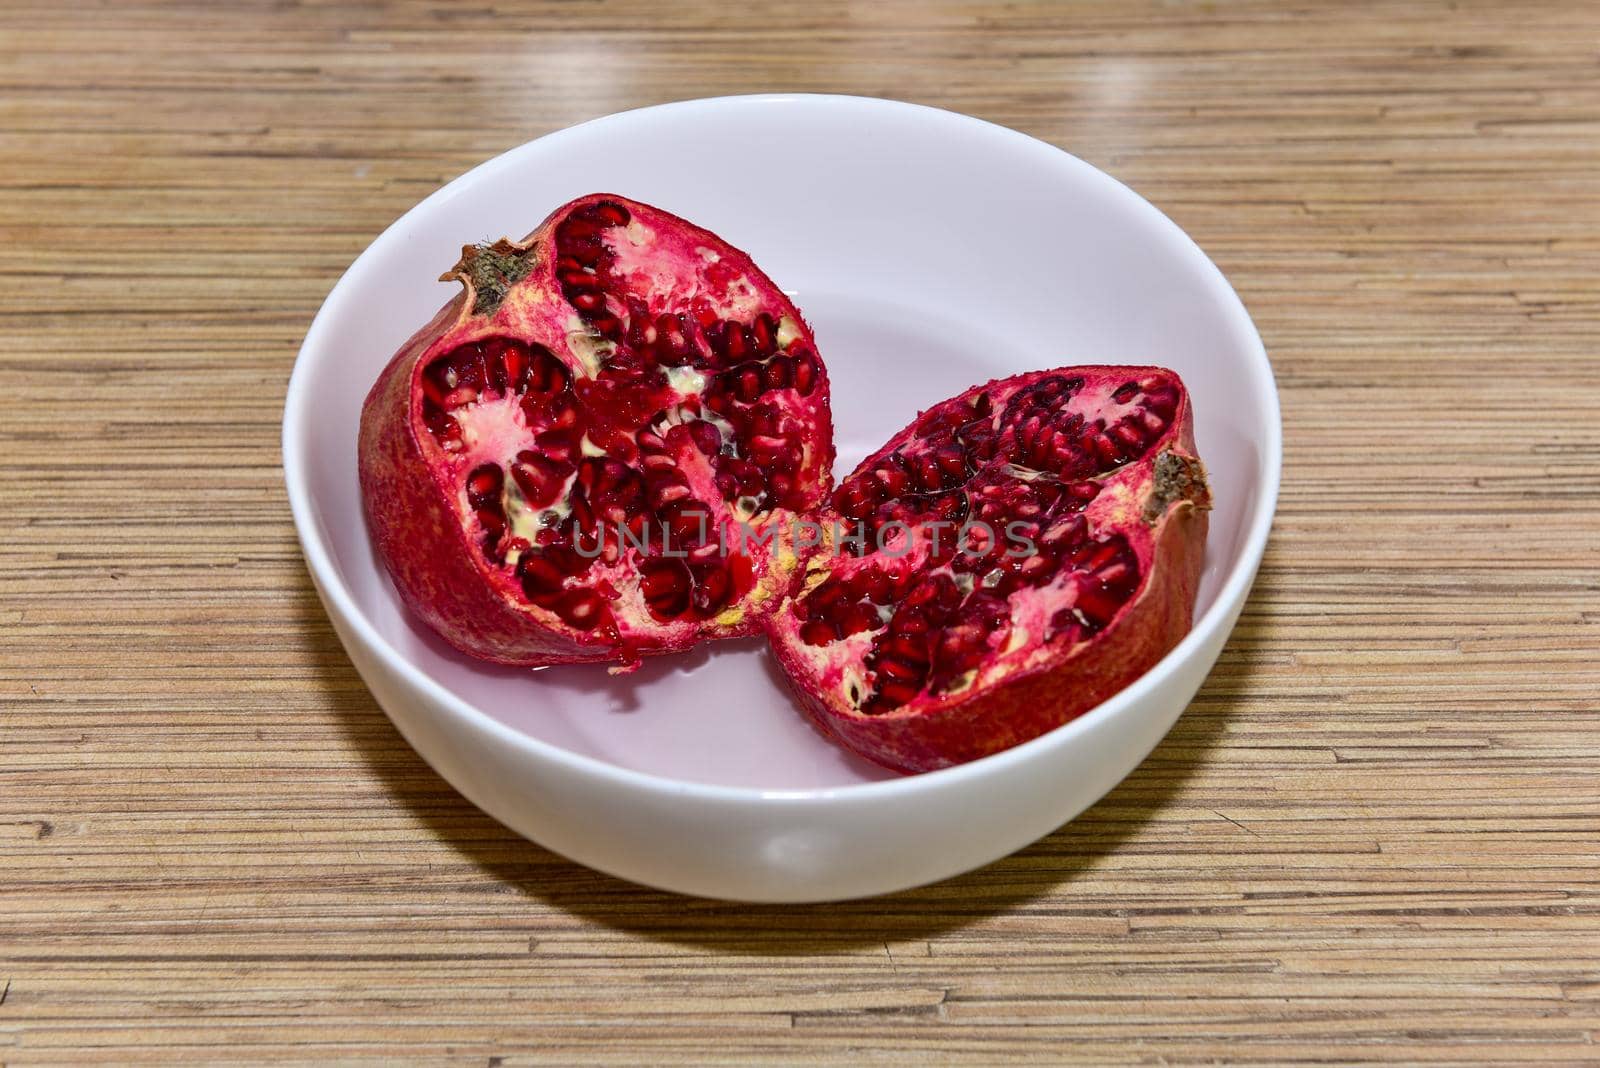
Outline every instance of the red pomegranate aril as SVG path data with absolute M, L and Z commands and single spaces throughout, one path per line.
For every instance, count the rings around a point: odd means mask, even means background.
M 1167 386 L 1148 388 L 1145 395 L 1145 404 L 1151 412 L 1163 419 L 1170 419 L 1177 408 L 1179 399 L 1177 390 Z
M 773 499 L 783 506 L 791 506 L 793 494 L 797 485 L 796 479 L 792 473 L 787 471 L 778 471 L 771 474 L 768 483 L 768 488 Z
M 840 628 L 844 636 L 848 636 L 876 629 L 882 625 L 877 612 L 866 605 L 857 603 L 846 609 L 839 622 Z
M 535 549 L 565 576 L 576 576 L 587 571 L 592 564 L 592 558 L 580 554 L 571 546 L 573 528 L 569 525 L 566 529 L 552 532 L 548 527 L 546 533 L 553 533 L 566 540 L 543 542 Z
M 726 365 L 728 348 L 727 332 L 729 324 L 717 318 L 716 314 L 708 308 L 696 311 L 696 319 L 701 331 L 701 335 L 715 362 L 720 365 Z
M 1099 570 L 1097 574 L 1100 582 L 1109 589 L 1122 589 L 1126 583 L 1137 580 L 1137 572 L 1134 566 L 1125 560 L 1116 560 Z
M 764 388 L 769 391 L 789 388 L 792 381 L 792 362 L 786 356 L 776 356 L 767 363 L 763 374 Z
M 663 621 L 677 618 L 688 608 L 691 585 L 691 577 L 688 569 L 680 560 L 668 558 L 653 558 L 640 564 L 640 590 L 652 614 Z
M 927 624 L 926 617 L 920 614 L 909 618 L 917 621 L 919 629 L 912 631 L 906 630 L 899 620 L 892 622 L 890 634 L 879 643 L 875 651 L 878 658 L 909 664 L 926 665 L 928 660 L 922 635 Z
M 888 573 L 875 570 L 868 570 L 859 575 L 861 595 L 876 604 L 888 604 L 895 590 L 895 583 Z
M 815 387 L 818 374 L 818 365 L 814 356 L 808 353 L 796 354 L 792 373 L 793 387 L 803 396 L 809 396 Z
M 491 545 L 496 544 L 505 531 L 505 518 L 503 513 L 496 509 L 486 508 L 479 508 L 474 513 L 489 539 Z
M 726 470 L 719 470 L 714 477 L 714 482 L 720 495 L 724 500 L 735 501 L 744 496 L 739 480 L 730 472 Z
M 848 598 L 848 588 L 841 582 L 834 579 L 827 579 L 807 596 L 806 605 L 816 613 L 832 609 L 842 604 Z
M 476 390 L 484 384 L 484 375 L 481 349 L 475 344 L 468 344 L 430 365 L 424 379 L 432 379 L 435 394 L 445 394 L 464 386 Z
M 1043 531 L 1038 543 L 1045 548 L 1054 550 L 1081 542 L 1087 535 L 1087 522 L 1081 514 L 1072 514 L 1058 520 Z
M 913 482 L 912 477 L 901 464 L 899 457 L 893 457 L 894 462 L 875 469 L 870 476 L 883 496 L 897 496 L 912 489 Z
M 691 599 L 691 607 L 702 616 L 714 615 L 726 605 L 732 592 L 732 582 L 728 572 L 714 564 L 696 575 L 696 580 Z
M 679 423 L 668 428 L 664 435 L 665 446 L 669 453 L 676 453 L 694 445 L 689 426 Z
M 692 495 L 692 491 L 681 474 L 674 470 L 670 472 L 653 473 L 648 481 L 649 495 L 654 506 L 659 508 L 671 504 L 689 499 Z
M 508 392 L 509 380 L 505 361 L 507 353 L 514 349 L 506 339 L 492 339 L 485 347 L 486 351 L 484 363 L 486 379 L 486 392 L 492 395 L 503 395 Z M 514 361 L 520 357 L 513 356 Z
M 957 484 L 967 476 L 966 456 L 960 448 L 953 445 L 948 445 L 940 448 L 934 455 L 934 460 L 945 479 L 945 484 Z
M 569 431 L 577 429 L 582 419 L 577 400 L 572 394 L 564 389 L 552 395 L 531 387 L 520 405 L 529 428 L 542 428 L 544 433 L 559 431 Z
M 953 627 L 939 636 L 935 652 L 935 665 L 930 674 L 934 689 L 946 691 L 958 676 L 979 667 L 988 650 L 983 641 L 983 632 L 976 624 L 964 624 Z
M 817 646 L 830 644 L 838 640 L 841 636 L 837 628 L 833 623 L 823 620 L 812 620 L 803 624 L 799 629 L 799 637 L 801 641 L 809 645 Z
M 469 501 L 476 507 L 481 507 L 490 500 L 498 501 L 503 484 L 503 474 L 498 464 L 488 463 L 475 468 L 467 477 L 466 486 Z
M 886 659 L 880 658 L 876 666 L 876 672 L 880 678 L 892 679 L 909 682 L 920 682 L 926 675 L 927 664 L 916 664 L 895 659 Z
M 533 439 L 539 455 L 550 461 L 572 463 L 579 457 L 581 449 L 579 436 L 575 431 L 567 429 L 554 429 L 541 432 Z
M 604 224 L 591 217 L 573 216 L 560 226 L 558 233 L 563 248 L 570 250 L 583 262 L 593 262 L 603 255 L 602 248 L 597 240 L 600 231 L 605 228 Z
M 606 604 L 594 590 L 580 589 L 569 592 L 556 603 L 556 611 L 566 622 L 581 630 L 592 630 L 602 622 Z
M 1146 439 L 1135 427 L 1128 423 L 1119 423 L 1108 431 L 1112 437 L 1123 446 L 1124 455 L 1132 455 L 1143 448 Z
M 934 576 L 914 586 L 901 602 L 905 608 L 918 608 L 930 605 L 938 599 L 940 594 L 940 584 L 938 580 L 945 576 Z
M 1103 627 L 1110 622 L 1122 605 L 1122 601 L 1107 588 L 1096 583 L 1080 587 L 1074 606 L 1078 613 L 1097 629 Z
M 730 374 L 730 392 L 740 400 L 749 403 L 756 401 L 762 393 L 762 374 L 756 367 L 744 367 Z
M 915 699 L 922 689 L 920 681 L 915 681 L 890 678 L 878 684 L 877 695 L 882 714 L 890 711 Z
M 448 410 L 464 406 L 473 402 L 479 398 L 479 391 L 471 386 L 458 386 L 445 396 L 442 406 Z
M 558 393 L 567 388 L 571 381 L 570 372 L 546 349 L 541 346 L 534 350 L 529 359 L 527 383 L 524 390 L 531 396 L 548 396 Z
M 788 440 L 780 436 L 757 434 L 749 438 L 747 445 L 750 455 L 759 462 L 782 462 L 791 456 L 792 448 Z
M 631 477 L 639 477 L 619 461 L 606 457 L 588 457 L 581 461 L 577 469 L 579 485 L 583 486 L 587 493 L 598 500 L 604 496 L 618 491 Z
M 374 540 L 407 606 L 453 644 L 487 659 L 518 665 L 620 659 L 687 648 L 703 638 L 755 633 L 793 580 L 798 562 L 762 544 L 725 556 L 716 536 L 726 523 L 755 509 L 811 511 L 827 497 L 833 451 L 825 373 L 814 364 L 805 397 L 795 388 L 766 389 L 766 378 L 794 380 L 787 366 L 768 371 L 781 332 L 797 351 L 811 352 L 812 339 L 798 311 L 742 252 L 668 213 L 611 196 L 592 196 L 560 208 L 529 239 L 466 249 L 453 273 L 466 289 L 390 363 L 363 407 L 360 453 L 363 498 Z M 669 377 L 662 367 L 707 366 L 706 341 L 718 352 L 723 378 Z M 654 569 L 662 532 L 692 558 Z M 772 458 L 772 438 L 782 441 L 783 456 Z
M 807 582 L 768 623 L 769 635 L 803 706 L 829 734 L 864 756 L 900 770 L 926 770 L 980 757 L 1036 736 L 1080 714 L 1131 681 L 1177 643 L 1190 624 L 1203 551 L 1209 496 L 1193 444 L 1192 417 L 1178 376 L 1158 368 L 1088 367 L 1018 376 L 978 387 L 930 409 L 857 467 L 831 499 L 838 518 L 863 520 L 880 542 L 808 564 L 828 577 Z M 885 538 L 894 523 L 922 529 L 915 538 Z M 879 597 L 891 609 L 886 627 L 877 626 Z M 898 577 L 889 591 L 882 576 L 892 564 Z M 933 521 L 951 524 L 941 538 L 932 537 Z M 844 643 L 852 632 L 871 636 Z
M 696 420 L 687 424 L 691 439 L 700 452 L 707 456 L 713 456 L 718 453 L 722 445 L 722 434 L 715 425 L 705 420 Z
M 442 447 L 450 451 L 462 443 L 463 433 L 459 423 L 452 417 L 444 415 L 436 415 L 427 420 L 428 428 L 439 441 Z
M 755 355 L 763 358 L 772 354 L 776 349 L 776 340 L 777 324 L 769 313 L 763 312 L 755 317 L 750 326 L 752 347 Z
M 631 217 L 626 208 L 614 202 L 601 202 L 593 208 L 595 217 L 602 223 L 612 226 L 620 226 L 625 225 L 629 222 Z
M 1023 558 L 1016 568 L 1016 573 L 1022 580 L 1036 584 L 1054 574 L 1057 562 L 1046 556 L 1036 555 Z
M 530 598 L 558 591 L 563 585 L 568 574 L 546 556 L 528 555 L 526 551 L 516 566 L 523 588 Z
M 537 509 L 547 507 L 558 499 L 567 476 L 571 470 L 570 465 L 564 465 L 535 454 L 522 452 L 511 466 L 511 474 L 529 507 Z
M 543 508 L 555 503 L 562 491 L 562 485 L 568 472 L 558 465 L 544 457 L 522 452 L 515 463 L 510 466 L 510 475 L 530 508 Z
M 721 455 L 717 458 L 720 474 L 727 474 L 737 487 L 735 495 L 759 492 L 764 485 L 760 468 L 750 460 L 735 456 Z
M 679 548 L 702 544 L 710 531 L 710 513 L 697 501 L 692 499 L 688 502 L 672 502 L 660 509 L 659 514 L 667 532 L 671 534 L 674 547 Z
M 915 462 L 916 475 L 924 490 L 931 492 L 942 490 L 948 486 L 946 473 L 935 457 L 931 455 L 924 455 L 917 458 Z
M 669 314 L 662 314 L 655 321 L 657 352 L 672 359 L 662 362 L 681 363 L 683 356 L 687 354 L 690 346 L 687 331 L 687 323 L 682 317 Z
M 879 495 L 862 480 L 856 479 L 841 486 L 834 498 L 834 507 L 843 515 L 852 519 L 864 519 L 875 509 Z
M 1071 562 L 1074 567 L 1086 571 L 1095 571 L 1111 561 L 1117 555 L 1117 547 L 1108 541 L 1084 545 L 1073 554 Z

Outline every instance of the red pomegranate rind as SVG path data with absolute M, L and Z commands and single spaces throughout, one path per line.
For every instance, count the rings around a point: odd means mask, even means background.
M 363 503 L 375 545 L 407 607 L 453 645 L 481 659 L 520 665 L 619 660 L 686 649 L 701 640 L 755 633 L 792 584 L 797 562 L 763 534 L 822 504 L 830 488 L 833 451 L 828 379 L 802 315 L 747 256 L 712 234 L 666 212 L 613 195 L 594 194 L 562 206 L 523 241 L 468 248 L 444 280 L 460 280 L 465 288 L 401 349 L 377 380 L 363 407 L 358 446 Z
M 838 485 L 828 514 L 842 532 L 866 535 L 860 546 L 838 545 L 809 559 L 803 585 L 768 622 L 769 637 L 803 707 L 822 730 L 861 755 L 900 771 L 925 771 L 969 761 L 1025 742 L 1080 715 L 1130 683 L 1174 647 L 1190 628 L 1203 557 L 1209 494 L 1194 444 L 1189 397 L 1176 373 L 1157 367 L 1084 366 L 1022 375 L 977 386 L 924 412 Z

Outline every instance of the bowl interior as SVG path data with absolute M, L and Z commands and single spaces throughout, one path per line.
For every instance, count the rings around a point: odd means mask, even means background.
M 832 787 L 896 777 L 842 752 L 809 729 L 761 641 L 722 642 L 683 657 L 656 659 L 631 676 L 611 677 L 603 667 L 571 666 L 531 671 L 482 665 L 453 651 L 405 614 L 366 537 L 356 477 L 355 430 L 365 392 L 398 346 L 453 293 L 435 279 L 466 242 L 528 233 L 554 205 L 599 189 L 651 202 L 706 226 L 750 253 L 808 315 L 832 377 L 841 475 L 925 406 L 990 377 L 1075 363 L 1159 363 L 1179 371 L 1194 395 L 1199 449 L 1211 472 L 1215 501 L 1197 614 L 1205 614 L 1240 560 L 1268 475 L 1268 445 L 1277 435 L 1273 385 L 1249 319 L 1220 275 L 1172 223 L 1119 184 L 1064 153 L 1010 131 L 950 113 L 857 98 L 759 97 L 693 102 L 613 116 L 524 145 L 469 173 L 413 210 L 370 247 L 336 288 L 307 339 L 294 397 L 313 531 L 327 545 L 332 575 L 393 650 L 485 714 L 552 745 L 633 770 L 699 783 L 781 789 Z

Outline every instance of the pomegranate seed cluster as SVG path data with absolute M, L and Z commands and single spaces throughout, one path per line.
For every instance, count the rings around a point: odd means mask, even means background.
M 604 661 L 636 666 L 643 655 L 681 651 L 707 639 L 765 632 L 803 707 L 823 731 L 872 760 L 909 771 L 946 766 L 1025 741 L 1085 711 L 1155 663 L 1189 628 L 1203 552 L 1208 489 L 1195 449 L 1188 396 L 1176 374 L 1159 367 L 1084 366 L 1025 374 L 975 387 L 924 412 L 834 488 L 829 378 L 801 313 L 743 252 L 679 217 L 620 197 L 594 194 L 557 209 L 527 240 L 469 248 L 452 274 L 466 289 L 397 353 L 364 404 L 359 449 L 364 506 L 377 548 L 408 608 L 450 642 L 475 656 L 512 665 Z
M 727 532 L 761 527 L 821 504 L 831 486 L 832 435 L 825 373 L 801 315 L 745 255 L 709 233 L 646 205 L 597 195 L 559 209 L 527 242 L 468 251 L 457 273 L 471 286 L 472 309 L 415 359 L 411 416 L 426 442 L 414 459 L 453 504 L 465 549 L 430 545 L 427 552 L 466 552 L 515 631 L 508 643 L 529 648 L 497 657 L 463 620 L 434 626 L 468 651 L 514 662 L 551 662 L 541 630 L 554 630 L 575 659 L 629 659 L 759 628 L 760 602 L 777 601 L 789 577 L 771 552 Z M 424 612 L 445 616 L 425 560 L 407 558 L 391 574 L 415 573 Z
M 1178 387 L 1159 374 L 1120 382 L 1102 394 L 1086 390 L 1085 378 L 1049 373 L 996 399 L 1001 390 L 984 390 L 938 405 L 921 416 L 907 441 L 867 461 L 837 489 L 832 502 L 840 514 L 858 522 L 863 536 L 851 539 L 849 548 L 865 553 L 859 563 L 844 563 L 796 602 L 801 642 L 822 647 L 862 634 L 871 636 L 855 698 L 862 712 L 875 715 L 903 706 L 924 692 L 943 693 L 971 682 L 973 671 L 1009 642 L 1013 599 L 1070 584 L 1070 598 L 1051 614 L 1044 641 L 1082 641 L 1104 628 L 1138 586 L 1139 562 L 1121 533 L 1093 529 L 1082 513 L 1102 490 L 1101 478 L 1142 457 L 1171 424 L 1179 399 Z M 905 535 L 887 544 L 880 535 L 892 525 Z

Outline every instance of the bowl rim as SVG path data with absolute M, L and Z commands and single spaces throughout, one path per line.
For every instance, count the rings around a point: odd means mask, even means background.
M 299 347 L 286 392 L 282 434 L 282 462 L 292 515 L 304 558 L 327 609 L 341 618 L 352 637 L 460 725 L 537 762 L 548 762 L 607 785 L 664 797 L 744 805 L 803 807 L 847 801 L 874 802 L 909 798 L 1005 772 L 1074 743 L 1100 723 L 1125 714 L 1169 680 L 1182 663 L 1229 625 L 1248 593 L 1264 552 L 1280 489 L 1283 445 L 1280 402 L 1271 364 L 1254 323 L 1227 278 L 1181 227 L 1128 186 L 1065 150 L 1021 132 L 959 112 L 891 99 L 840 94 L 774 93 L 697 98 L 631 109 L 602 116 L 526 141 L 475 166 L 424 198 L 387 227 L 347 268 L 325 298 Z M 668 113 L 710 112 L 731 106 L 812 106 L 822 104 L 949 122 L 991 138 L 1010 139 L 1087 182 L 1100 185 L 1148 219 L 1174 243 L 1174 251 L 1197 267 L 1211 295 L 1244 338 L 1258 375 L 1252 400 L 1265 408 L 1267 436 L 1261 447 L 1259 490 L 1247 520 L 1241 552 L 1211 604 L 1176 647 L 1133 682 L 1092 709 L 1041 736 L 989 756 L 952 767 L 885 780 L 820 788 L 782 789 L 703 783 L 634 770 L 570 750 L 524 733 L 483 712 L 406 658 L 380 633 L 353 597 L 319 531 L 309 484 L 306 410 L 317 353 L 353 276 L 400 237 L 413 218 L 460 194 L 481 177 L 512 166 L 516 158 L 545 142 L 560 141 L 593 126 Z

